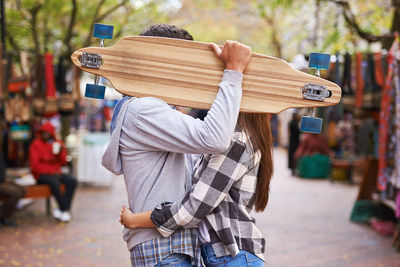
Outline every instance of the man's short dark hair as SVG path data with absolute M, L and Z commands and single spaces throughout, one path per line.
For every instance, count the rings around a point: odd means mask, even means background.
M 193 40 L 193 37 L 186 30 L 182 29 L 179 28 L 174 25 L 162 24 L 154 24 L 156 25 L 152 25 L 143 31 L 140 35 L 143 36 L 150 36 L 165 37 L 181 39 L 189 40 Z

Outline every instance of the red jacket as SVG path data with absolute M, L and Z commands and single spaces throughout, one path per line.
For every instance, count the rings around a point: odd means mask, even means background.
M 64 143 L 60 140 L 56 140 L 55 134 L 55 130 L 53 126 L 49 121 L 41 126 L 35 139 L 31 144 L 29 153 L 30 159 L 30 165 L 31 171 L 36 180 L 40 175 L 45 174 L 61 174 L 61 167 L 67 163 L 66 159 L 67 153 Z M 53 139 L 47 142 L 43 141 L 40 134 L 43 131 L 50 133 Z M 60 152 L 57 154 L 53 154 L 53 142 L 58 142 L 61 146 Z

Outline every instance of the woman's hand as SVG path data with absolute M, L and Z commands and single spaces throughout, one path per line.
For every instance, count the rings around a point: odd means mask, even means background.
M 155 226 L 153 223 L 151 219 L 151 211 L 140 213 L 135 214 L 128 208 L 124 205 L 120 213 L 120 217 L 119 222 L 127 228 L 155 228 Z

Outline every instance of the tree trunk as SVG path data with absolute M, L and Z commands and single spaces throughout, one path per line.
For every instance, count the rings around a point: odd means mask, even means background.
M 393 43 L 394 37 L 394 31 L 400 32 L 400 0 L 392 0 L 392 7 L 394 8 L 394 12 L 392 21 L 392 25 L 389 33 L 378 35 L 371 34 L 371 33 L 362 29 L 357 21 L 355 16 L 350 7 L 349 2 L 342 0 L 323 0 L 325 1 L 332 2 L 343 7 L 343 15 L 349 28 L 357 33 L 357 34 L 361 39 L 365 40 L 370 43 L 379 42 L 382 44 L 382 48 L 389 49 Z
M 317 48 L 319 39 L 319 32 L 320 16 L 321 4 L 320 0 L 316 0 L 316 5 L 315 14 L 314 18 L 315 17 L 314 33 L 313 40 L 313 45 L 316 49 Z
M 392 6 L 394 9 L 393 17 L 392 21 L 391 32 L 393 34 L 396 32 L 400 34 L 400 0 L 392 0 Z M 392 36 L 390 37 L 388 37 L 382 40 L 382 47 L 388 50 L 389 50 L 394 40 L 394 37 Z
M 39 4 L 30 10 L 31 16 L 31 27 L 34 43 L 35 47 L 34 45 L 35 54 L 38 55 L 40 54 L 40 45 L 39 38 L 37 30 L 37 15 L 42 6 L 42 4 Z

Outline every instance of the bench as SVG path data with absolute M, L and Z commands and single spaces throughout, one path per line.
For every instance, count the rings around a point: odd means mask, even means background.
M 348 159 L 334 159 L 332 160 L 331 161 L 331 168 L 339 169 L 344 170 L 346 171 L 346 175 L 348 183 L 353 183 L 353 170 L 356 169 L 362 169 L 365 167 L 366 163 L 366 159 L 346 160 Z M 331 176 L 331 178 L 331 183 L 333 180 Z
M 25 198 L 31 198 L 35 199 L 42 198 L 46 198 L 46 214 L 50 217 L 51 205 L 50 197 L 52 196 L 50 188 L 50 186 L 46 185 L 33 185 L 29 186 L 24 186 L 26 193 L 24 197 Z M 65 185 L 62 184 L 60 187 L 61 192 L 64 193 L 65 191 Z M 6 197 L 0 196 L 0 201 L 4 201 Z

